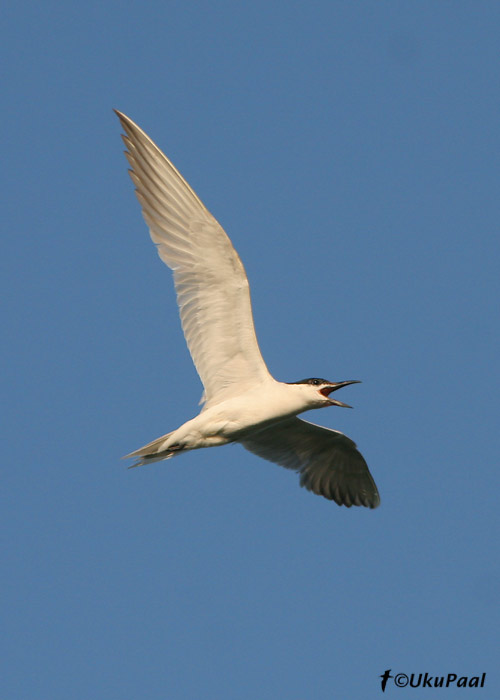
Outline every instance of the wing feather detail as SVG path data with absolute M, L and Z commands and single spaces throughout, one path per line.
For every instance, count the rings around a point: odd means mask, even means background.
M 248 387 L 271 379 L 259 349 L 254 327 L 248 281 L 243 265 L 228 236 L 170 161 L 135 123 L 123 114 L 115 110 L 126 133 L 123 139 L 127 148 L 126 155 L 131 168 L 130 173 L 143 214 L 161 259 L 173 272 L 182 326 L 188 347 L 205 389 L 204 396 L 207 407 L 239 393 Z
M 295 417 L 273 425 L 240 441 L 245 448 L 260 457 L 300 473 L 300 484 L 309 490 L 341 505 L 349 507 L 353 505 L 375 508 L 380 504 L 379 493 L 363 457 L 352 440 L 340 432 L 319 426 Z

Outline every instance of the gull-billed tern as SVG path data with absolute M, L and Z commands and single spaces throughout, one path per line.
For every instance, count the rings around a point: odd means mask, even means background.
M 183 330 L 191 356 L 204 386 L 203 407 L 198 416 L 126 456 L 139 458 L 132 467 L 167 459 L 189 450 L 237 442 L 258 456 L 299 472 L 301 485 L 313 492 L 346 507 L 354 505 L 375 508 L 380 502 L 378 491 L 365 461 L 353 441 L 340 432 L 307 422 L 297 417 L 301 412 L 328 406 L 348 406 L 330 397 L 332 393 L 354 381 L 331 382 L 317 377 L 289 383 L 279 382 L 271 376 L 261 355 L 254 329 L 248 280 L 242 263 L 228 236 L 173 165 L 144 132 L 128 117 L 115 110 L 126 133 L 123 137 L 132 178 L 145 220 L 162 261 L 172 269 Z

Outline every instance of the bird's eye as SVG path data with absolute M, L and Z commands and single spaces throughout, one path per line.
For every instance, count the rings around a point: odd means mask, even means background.
M 314 379 L 310 382 L 315 386 L 319 386 L 321 383 L 319 379 Z

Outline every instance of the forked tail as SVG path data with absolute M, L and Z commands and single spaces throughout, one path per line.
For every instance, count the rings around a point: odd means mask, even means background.
M 132 452 L 124 456 L 123 459 L 138 457 L 139 459 L 128 468 L 132 468 L 171 458 L 179 451 L 176 447 L 167 449 L 163 447 L 172 433 L 168 433 L 156 439 L 135 451 Z

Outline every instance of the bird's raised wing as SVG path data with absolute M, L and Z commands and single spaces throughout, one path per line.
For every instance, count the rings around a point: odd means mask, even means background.
M 300 473 L 300 484 L 317 494 L 334 501 L 339 505 L 361 505 L 371 508 L 377 507 L 380 502 L 378 491 L 364 459 L 356 447 L 355 443 L 343 434 L 293 417 L 254 434 L 240 441 L 246 449 L 263 458 Z
M 204 386 L 207 406 L 239 393 L 245 389 L 245 385 L 253 385 L 269 380 L 270 376 L 259 349 L 254 329 L 248 281 L 241 261 L 226 233 L 169 160 L 137 125 L 123 114 L 115 110 L 126 133 L 123 137 L 127 149 L 126 156 L 131 166 L 130 175 L 136 186 L 136 194 L 153 241 L 163 262 L 172 269 L 183 330 L 193 360 Z

